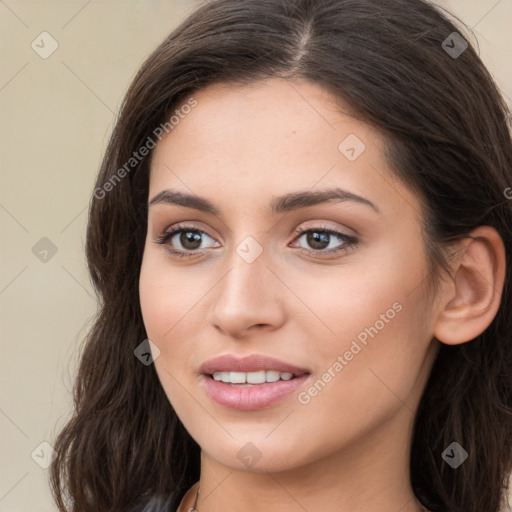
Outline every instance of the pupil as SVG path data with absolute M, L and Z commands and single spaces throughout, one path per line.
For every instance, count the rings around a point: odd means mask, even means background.
M 329 240 L 328 240 L 330 235 L 327 233 L 311 232 L 307 234 L 307 241 L 313 248 L 318 249 L 323 249 L 328 246 Z
M 180 242 L 184 248 L 192 250 L 196 249 L 200 246 L 201 242 L 201 235 L 196 232 L 188 231 L 186 232 L 182 232 L 180 238 Z M 187 245 L 191 243 L 192 246 Z

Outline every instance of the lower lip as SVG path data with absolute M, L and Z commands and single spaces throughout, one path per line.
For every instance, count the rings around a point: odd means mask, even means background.
M 258 384 L 249 386 L 226 384 L 221 381 L 217 381 L 207 375 L 202 375 L 202 382 L 205 387 L 207 393 L 214 401 L 223 406 L 232 409 L 247 411 L 265 408 L 275 404 L 297 390 L 308 378 L 310 374 L 305 374 L 287 381 L 281 380 L 270 383 Z

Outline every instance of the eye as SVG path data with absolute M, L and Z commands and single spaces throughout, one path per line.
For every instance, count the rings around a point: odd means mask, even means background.
M 299 235 L 295 238 L 294 243 L 303 238 L 311 249 L 298 246 L 309 255 L 317 256 L 330 255 L 347 251 L 355 247 L 359 241 L 356 238 L 339 231 L 326 227 L 315 227 L 317 228 L 299 229 L 294 232 Z M 173 256 L 190 258 L 201 253 L 205 248 L 202 244 L 206 237 L 213 240 L 206 232 L 195 227 L 183 225 L 176 225 L 162 233 L 155 241 L 155 243 L 166 246 L 166 250 Z M 341 242 L 336 245 L 336 241 Z
M 326 227 L 315 227 L 317 228 L 301 229 L 296 230 L 299 236 L 294 240 L 304 239 L 311 249 L 302 247 L 308 254 L 316 256 L 326 254 L 330 255 L 335 253 L 344 252 L 354 248 L 358 242 L 356 238 L 339 231 Z M 341 242 L 336 245 L 336 241 Z
M 212 239 L 206 232 L 191 226 L 181 225 L 176 225 L 162 233 L 155 241 L 155 243 L 166 246 L 166 250 L 174 256 L 183 257 L 191 257 L 205 249 L 201 245 L 205 237 Z

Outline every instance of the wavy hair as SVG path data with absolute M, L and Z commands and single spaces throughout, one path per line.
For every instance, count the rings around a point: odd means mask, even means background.
M 417 498 L 433 512 L 498 512 L 505 502 L 507 480 L 512 468 L 512 199 L 512 147 L 509 109 L 474 46 L 448 13 L 424 0 L 212 0 L 196 9 L 148 56 L 128 89 L 102 163 L 90 206 L 86 244 L 87 265 L 99 300 L 99 310 L 83 346 L 73 394 L 74 411 L 54 442 L 58 455 L 50 469 L 52 494 L 61 512 L 125 512 L 129 510 L 173 510 L 200 475 L 200 448 L 181 423 L 162 389 L 154 365 L 144 366 L 134 356 L 134 349 L 147 338 L 141 314 L 138 284 L 147 226 L 147 205 L 151 152 L 134 162 L 134 155 L 192 94 L 218 82 L 245 86 L 265 78 L 306 79 L 321 86 L 351 108 L 353 115 L 379 130 L 385 136 L 388 160 L 394 174 L 416 193 L 424 209 L 423 232 L 434 285 L 447 268 L 447 248 L 482 224 L 494 227 L 502 237 L 506 251 L 506 278 L 499 310 L 489 327 L 475 339 L 457 346 L 442 345 L 423 394 L 415 420 L 410 461 L 411 483 Z M 455 440 L 471 455 L 456 471 L 443 462 L 441 452 Z M 469 46 L 458 56 L 448 50 L 455 47 L 453 32 L 459 33 Z

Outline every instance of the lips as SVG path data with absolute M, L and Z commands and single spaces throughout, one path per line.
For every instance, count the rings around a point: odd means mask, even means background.
M 277 405 L 294 394 L 307 385 L 311 378 L 311 374 L 303 374 L 302 376 L 286 380 L 280 380 L 276 382 L 269 382 L 261 384 L 230 384 L 215 380 L 206 374 L 201 376 L 200 384 L 209 398 L 217 404 L 227 409 L 242 411 L 252 411 L 269 408 Z
M 201 374 L 212 376 L 214 372 L 256 372 L 264 370 L 267 371 L 275 371 L 281 373 L 292 373 L 296 378 L 311 372 L 307 369 L 270 357 L 261 355 L 253 355 L 241 358 L 226 354 L 209 360 L 202 364 L 199 370 Z

